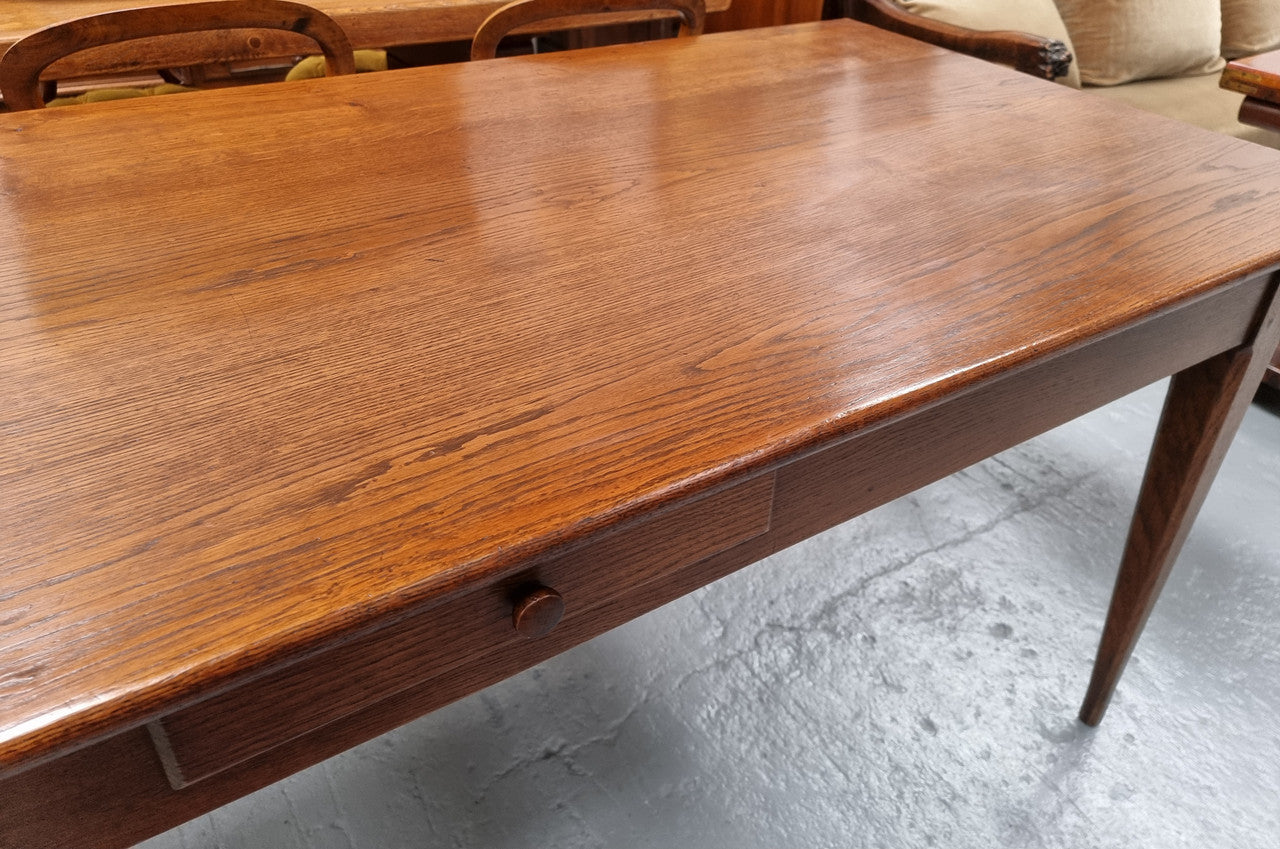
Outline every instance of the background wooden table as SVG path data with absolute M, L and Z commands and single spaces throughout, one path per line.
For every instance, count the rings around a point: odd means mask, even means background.
M 1256 56 L 1230 61 L 1222 73 L 1221 87 L 1247 95 L 1239 110 L 1239 121 L 1280 133 L 1280 50 Z M 1274 388 L 1280 391 L 1280 347 L 1272 357 L 1264 380 Z
M 1171 133 L 1163 120 L 848 21 L 187 95 L 0 116 L 0 398 L 0 488 L 0 846 L 122 845 L 174 825 L 524 668 L 757 559 L 1168 374 L 1177 372 L 1085 714 L 1096 721 L 1264 364 L 1257 350 L 1280 337 L 1276 245 L 1249 224 L 1280 217 L 1280 173 L 1275 152 L 1209 133 Z M 537 640 L 516 633 L 511 612 L 541 584 L 560 591 L 564 619 Z
M 355 49 L 392 47 L 470 39 L 486 17 L 507 0 L 315 0 L 307 4 L 329 15 L 343 28 Z M 169 38 L 165 50 L 173 66 L 196 65 L 210 55 L 224 56 L 226 62 L 242 62 L 316 53 L 313 41 L 277 31 L 261 30 L 249 37 L 236 33 L 213 33 Z M 67 20 L 122 8 L 169 4 L 176 0 L 8 0 L 0 5 L 0 54 L 17 40 L 41 28 Z M 50 76 L 61 78 L 138 71 L 137 47 L 100 47 L 60 61 L 50 68 Z M 731 0 L 706 0 L 708 13 L 728 10 Z M 182 44 L 190 45 L 184 62 Z M 630 18 L 623 16 L 617 20 L 645 19 L 643 15 Z

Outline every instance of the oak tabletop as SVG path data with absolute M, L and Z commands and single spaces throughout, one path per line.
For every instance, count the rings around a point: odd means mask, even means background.
M 312 0 L 308 5 L 327 14 L 340 23 L 355 49 L 470 39 L 486 17 L 507 0 Z M 0 7 L 0 53 L 17 40 L 49 25 L 118 9 L 171 4 L 182 0 L 6 0 Z M 729 8 L 730 0 L 707 0 L 707 12 L 719 12 Z
M 1280 261 L 1280 243 L 1258 228 L 1280 218 L 1280 170 L 1276 152 L 1190 128 L 1173 134 L 1162 119 L 845 20 L 643 44 L 0 115 L 0 772 L 125 728 L 502 574 L 532 555 L 919 409 L 992 377 L 1099 337 Z

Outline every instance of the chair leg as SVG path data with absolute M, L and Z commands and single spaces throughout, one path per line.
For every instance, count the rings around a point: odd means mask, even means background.
M 1170 385 L 1127 540 L 1089 686 L 1079 717 L 1087 725 L 1097 725 L 1104 715 L 1117 682 L 1256 389 L 1280 335 L 1280 296 L 1276 293 L 1273 279 L 1272 302 L 1250 346 L 1225 352 L 1176 374 Z

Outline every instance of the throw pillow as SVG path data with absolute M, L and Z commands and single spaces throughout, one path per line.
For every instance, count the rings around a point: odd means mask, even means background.
M 1280 0 L 1221 0 L 1222 22 L 1223 29 L 1221 51 L 1223 56 L 1230 59 L 1257 54 L 1280 48 Z
M 1220 68 L 1221 12 L 1218 0 L 1057 0 L 1057 5 L 1072 39 L 1083 82 L 1096 85 L 1114 85 L 1141 79 L 1207 73 Z

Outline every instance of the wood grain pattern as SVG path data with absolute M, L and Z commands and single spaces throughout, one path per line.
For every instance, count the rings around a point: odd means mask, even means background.
M 1179 307 L 1134 328 L 990 380 L 919 415 L 892 421 L 782 467 L 775 476 L 772 520 L 769 530 L 706 560 L 681 567 L 568 621 L 544 638 L 498 648 L 362 708 L 173 793 L 145 732 L 126 732 L 0 782 L 0 847 L 77 847 L 90 842 L 101 849 L 126 846 L 177 825 L 497 681 L 833 525 L 933 481 L 1136 388 L 1165 373 L 1213 355 L 1217 348 L 1247 343 L 1250 320 L 1265 302 L 1268 281 L 1261 277 Z M 273 704 L 280 691 L 267 678 L 251 683 L 260 704 Z M 345 684 L 341 671 L 323 679 L 326 686 Z
M 517 573 L 407 616 L 402 620 L 252 682 L 254 698 L 240 689 L 231 690 L 170 714 L 155 723 L 165 742 L 168 772 L 174 787 L 183 787 L 262 752 L 469 661 L 471 654 L 502 653 L 524 639 L 512 627 L 513 605 L 538 585 L 552 585 L 568 601 L 567 622 L 592 617 L 597 607 L 633 593 L 675 571 L 768 531 L 773 493 L 772 476 L 765 475 L 707 497 L 680 504 L 584 544 L 525 565 Z M 316 681 L 326 680 L 324 699 L 315 698 Z M 459 651 L 457 635 L 465 635 L 466 652 Z
M 315 0 L 308 4 L 334 19 L 342 28 L 355 49 L 470 40 L 484 19 L 503 4 L 503 0 Z M 193 65 L 206 55 L 226 56 L 228 61 L 248 61 L 314 52 L 313 42 L 303 37 L 269 30 L 248 30 L 235 33 L 213 33 L 88 51 L 54 65 L 49 72 L 55 78 L 124 73 L 160 67 Z M 121 8 L 120 0 L 6 0 L 0 4 L 0 53 L 26 35 L 48 26 Z M 158 6 L 170 0 L 127 0 L 128 7 Z M 722 11 L 729 8 L 730 0 L 708 0 L 707 11 Z
M 786 28 L 186 95 L 179 122 L 163 100 L 0 115 L 0 398 L 0 541 L 0 781 L 0 836 L 30 835 L 35 810 L 46 834 L 91 834 L 119 804 L 146 811 L 97 842 L 137 839 L 538 661 L 822 524 L 1007 446 L 1154 378 L 1251 342 L 1280 250 L 1240 223 L 1280 216 L 1280 172 L 1275 151 L 1204 133 L 1172 138 L 1163 121 L 847 20 Z M 273 691 L 254 686 L 474 593 L 699 496 L 709 497 L 773 472 L 778 482 L 767 532 L 693 565 L 673 562 L 636 591 L 611 598 L 539 639 L 470 646 L 460 639 L 439 674 L 172 792 L 144 727 L 243 686 L 247 705 L 268 705 Z M 535 576 L 571 598 L 563 577 Z M 607 574 L 620 582 L 648 561 Z M 71 788 L 55 784 L 95 763 Z M 116 133 L 124 109 L 135 134 Z
M 495 58 L 500 40 L 513 32 L 526 31 L 535 23 L 546 29 L 563 29 L 572 27 L 577 22 L 584 24 L 611 23 L 630 12 L 665 11 L 678 15 L 680 21 L 678 36 L 700 35 L 705 24 L 706 8 L 703 0 L 513 0 L 494 11 L 484 20 L 472 39 L 470 58 L 474 60 Z
M 724 32 L 752 28 L 816 21 L 823 18 L 823 0 L 736 0 L 727 9 L 709 14 L 704 32 Z
M 1119 677 L 1189 531 L 1192 517 L 1198 512 L 1272 354 L 1280 347 L 1280 299 L 1273 291 L 1270 310 L 1263 317 L 1250 345 L 1223 353 L 1178 372 L 1172 380 L 1127 541 L 1091 681 L 1079 716 L 1087 725 L 1097 725 L 1103 717 Z M 1273 285 L 1280 288 L 1280 274 Z
M 283 0 L 220 0 L 216 2 L 198 2 L 120 10 L 78 19 L 39 30 L 10 46 L 0 58 L 0 90 L 6 106 L 13 111 L 44 108 L 40 82 L 47 68 L 59 59 L 90 49 L 139 39 L 250 28 L 264 28 L 292 33 L 311 39 L 324 56 L 327 75 L 355 74 L 355 59 L 345 34 L 333 20 L 309 6 Z M 226 60 L 224 54 L 210 53 L 198 58 L 206 64 Z

